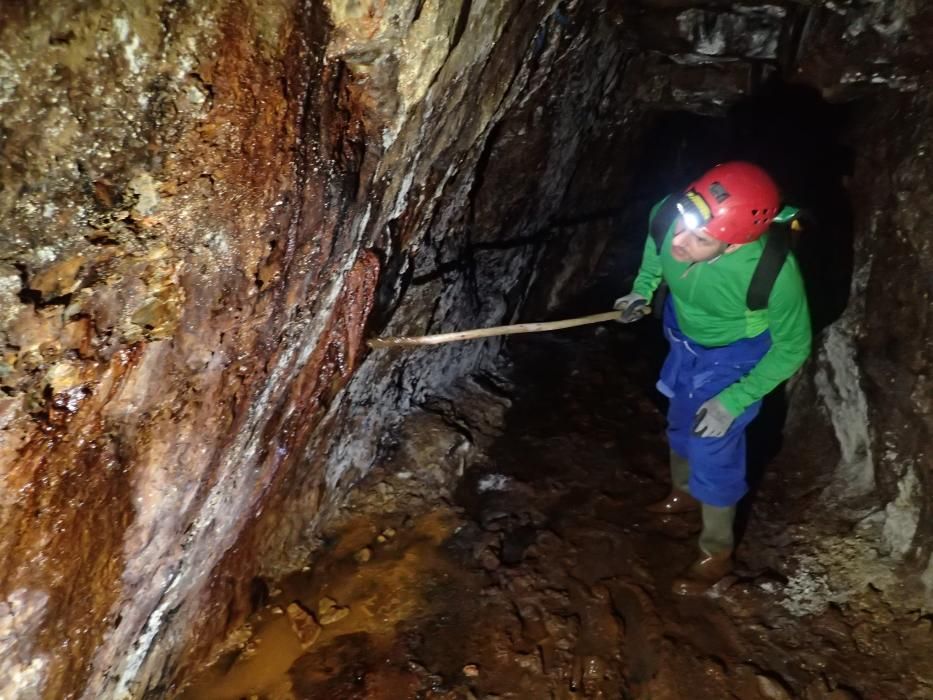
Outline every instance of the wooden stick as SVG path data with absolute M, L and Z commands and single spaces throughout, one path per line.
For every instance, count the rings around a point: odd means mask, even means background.
M 581 317 L 550 322 L 529 323 L 501 326 L 448 333 L 423 336 L 375 338 L 367 341 L 368 345 L 374 349 L 393 347 L 432 345 L 495 336 L 550 331 L 620 319 L 621 311 L 612 311 Z

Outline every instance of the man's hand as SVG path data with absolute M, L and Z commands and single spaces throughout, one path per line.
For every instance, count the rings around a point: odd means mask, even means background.
M 622 323 L 630 323 L 638 320 L 647 315 L 651 312 L 647 299 L 641 295 L 633 292 L 618 299 L 613 303 L 613 308 L 622 312 L 618 320 Z
M 702 437 L 721 437 L 726 433 L 733 422 L 734 418 L 717 398 L 713 398 L 702 404 L 696 414 L 693 426 L 693 434 Z

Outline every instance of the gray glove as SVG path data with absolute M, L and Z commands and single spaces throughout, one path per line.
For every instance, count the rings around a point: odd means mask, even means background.
M 702 404 L 696 414 L 693 426 L 693 434 L 701 437 L 719 437 L 724 436 L 735 419 L 717 398 L 713 398 Z
M 630 323 L 636 321 L 649 314 L 651 310 L 646 298 L 634 292 L 617 299 L 613 305 L 613 309 L 621 311 L 620 317 L 618 320 L 622 323 Z

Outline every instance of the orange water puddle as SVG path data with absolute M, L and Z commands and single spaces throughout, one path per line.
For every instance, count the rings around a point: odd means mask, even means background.
M 408 525 L 380 526 L 367 517 L 356 517 L 345 526 L 333 547 L 321 555 L 312 568 L 285 578 L 267 606 L 255 614 L 248 623 L 252 633 L 239 648 L 226 654 L 197 678 L 180 697 L 184 700 L 235 700 L 252 697 L 276 700 L 310 697 L 315 685 L 321 685 L 319 698 L 338 697 L 327 694 L 327 686 L 340 682 L 341 673 L 365 656 L 368 688 L 362 698 L 404 698 L 413 690 L 417 677 L 405 671 L 403 659 L 393 652 L 400 622 L 412 622 L 430 613 L 431 599 L 441 595 L 446 583 L 464 574 L 443 552 L 441 545 L 451 535 L 459 520 L 450 510 L 435 510 L 411 521 Z M 342 618 L 320 627 L 319 635 L 309 647 L 304 649 L 284 608 L 296 601 L 319 620 L 325 620 L 328 606 L 347 609 Z

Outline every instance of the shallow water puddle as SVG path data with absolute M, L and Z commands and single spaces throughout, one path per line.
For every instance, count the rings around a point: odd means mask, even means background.
M 356 688 L 343 691 L 370 693 L 359 697 L 407 697 L 405 688 L 419 681 L 402 667 L 406 659 L 392 648 L 397 646 L 398 625 L 403 621 L 412 623 L 430 614 L 431 601 L 443 591 L 445 584 L 462 573 L 441 546 L 453 533 L 459 519 L 449 510 L 435 510 L 398 527 L 376 525 L 372 520 L 359 516 L 345 527 L 330 550 L 323 553 L 313 567 L 284 579 L 269 604 L 248 622 L 252 633 L 240 648 L 224 656 L 191 685 L 182 697 L 188 700 L 230 700 L 253 696 L 280 699 L 299 697 L 352 697 L 326 694 L 346 682 Z M 372 686 L 371 670 L 376 670 L 385 692 L 361 687 L 360 673 L 367 677 L 362 686 Z M 293 616 L 304 625 L 305 647 L 296 632 Z

